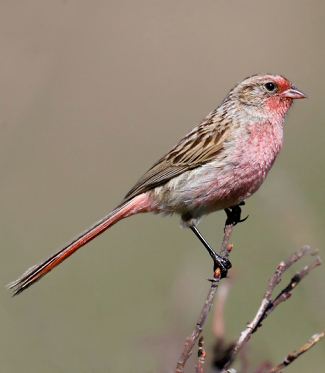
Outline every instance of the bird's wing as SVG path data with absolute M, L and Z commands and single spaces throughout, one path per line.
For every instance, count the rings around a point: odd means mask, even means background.
M 125 197 L 123 202 L 129 200 L 138 195 L 156 187 L 164 184 L 170 180 L 186 171 L 196 168 L 210 161 L 215 160 L 229 135 L 229 125 L 219 126 L 214 123 L 211 116 L 208 118 L 181 140 L 175 147 L 148 170 L 138 181 Z

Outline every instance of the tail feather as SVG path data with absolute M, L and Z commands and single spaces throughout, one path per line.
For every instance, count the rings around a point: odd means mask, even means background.
M 142 203 L 145 202 L 144 195 L 140 195 L 127 202 L 122 204 L 113 211 L 77 237 L 72 241 L 63 247 L 57 252 L 44 261 L 30 268 L 20 277 L 15 281 L 11 282 L 7 287 L 12 292 L 14 296 L 19 294 L 36 282 L 48 273 L 55 267 L 66 259 L 76 251 L 104 231 L 122 219 L 135 213 L 147 211 L 145 204 Z

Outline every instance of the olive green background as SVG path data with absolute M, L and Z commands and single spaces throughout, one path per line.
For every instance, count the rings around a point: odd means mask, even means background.
M 325 59 L 325 1 L 229 1 L 195 0 L 79 1 L 1 0 L 0 5 L 0 207 L 1 241 L 0 372 L 54 372 L 172 372 L 186 337 L 192 331 L 209 287 L 207 279 L 213 271 L 210 258 L 190 231 L 179 229 L 179 217 L 165 218 L 148 214 L 136 216 L 121 222 L 81 250 L 40 282 L 16 298 L 11 298 L 4 286 L 29 267 L 53 253 L 58 247 L 111 211 L 146 170 L 216 107 L 237 82 L 254 73 L 267 72 L 284 75 L 310 98 L 295 103 L 286 120 L 284 147 L 261 190 L 248 201 L 244 209 L 249 219 L 235 229 L 232 240 L 235 246 L 231 258 L 236 279 L 226 309 L 226 332 L 229 339 L 235 338 L 255 314 L 268 280 L 281 260 L 304 244 L 319 247 L 324 260 L 325 195 L 324 191 Z M 319 267 L 298 286 L 291 299 L 279 307 L 252 338 L 247 351 L 252 371 L 261 361 L 270 360 L 274 365 L 281 362 L 285 355 L 304 344 L 312 334 L 324 329 L 325 285 L 324 267 Z M 325 344 L 324 340 L 288 368 L 287 372 L 324 372 Z M 203 219 L 199 228 L 213 246 L 220 246 L 225 214 L 220 212 Z M 210 316 L 204 330 L 208 357 L 213 339 Z M 300 266 L 312 261 L 308 258 L 291 269 L 279 287 L 283 287 Z

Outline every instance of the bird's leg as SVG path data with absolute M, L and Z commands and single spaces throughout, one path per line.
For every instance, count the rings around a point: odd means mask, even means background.
M 227 276 L 228 268 L 229 270 L 232 266 L 228 258 L 224 258 L 217 254 L 211 247 L 199 231 L 195 225 L 191 225 L 190 228 L 195 234 L 207 250 L 209 254 L 212 258 L 214 262 L 214 271 L 218 268 L 220 268 L 221 274 L 221 278 L 223 278 Z
M 241 219 L 241 213 L 242 211 L 240 206 L 246 205 L 245 204 L 245 202 L 242 202 L 237 205 L 226 209 L 225 210 L 227 217 L 225 225 L 231 225 L 235 226 L 237 224 L 245 221 L 248 217 L 247 215 L 244 219 Z

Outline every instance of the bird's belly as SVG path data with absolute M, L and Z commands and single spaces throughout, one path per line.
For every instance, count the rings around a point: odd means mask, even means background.
M 224 166 L 219 164 L 216 167 L 213 162 L 189 171 L 173 179 L 163 186 L 156 188 L 152 191 L 152 196 L 159 206 L 158 210 L 167 214 L 176 212 L 182 215 L 188 214 L 194 217 L 198 217 L 211 212 L 234 206 L 243 201 L 258 190 L 265 178 L 267 172 L 259 168 L 255 169 L 249 166 L 242 165 L 228 164 Z

